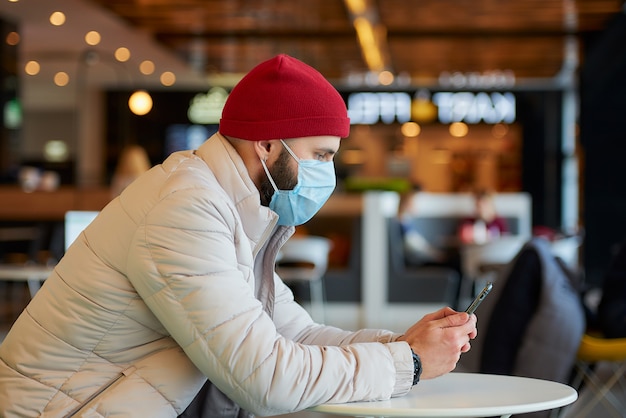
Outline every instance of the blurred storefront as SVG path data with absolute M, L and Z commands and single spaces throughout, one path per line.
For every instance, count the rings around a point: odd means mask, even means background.
M 618 181 L 623 132 L 620 115 L 623 110 L 623 65 L 624 16 L 622 13 L 603 34 L 595 34 L 587 43 L 586 59 L 581 77 L 562 83 L 552 79 L 533 84 L 518 80 L 511 82 L 465 86 L 446 85 L 374 87 L 338 86 L 348 105 L 354 124 L 337 157 L 337 171 L 341 181 L 337 191 L 350 193 L 374 189 L 402 189 L 418 183 L 424 190 L 435 192 L 463 192 L 476 188 L 485 188 L 500 192 L 526 192 L 532 195 L 533 223 L 557 229 L 582 223 L 587 229 L 585 252 L 588 271 L 597 277 L 608 261 L 610 248 L 624 231 L 621 219 L 626 194 Z M 77 184 L 87 167 L 93 177 L 90 181 L 105 187 L 109 184 L 121 150 L 128 144 L 138 144 L 145 148 L 152 163 L 158 163 L 174 150 L 192 147 L 217 130 L 217 120 L 191 120 L 191 104 L 197 104 L 210 115 L 214 97 L 206 91 L 166 90 L 152 91 L 153 109 L 143 117 L 129 113 L 127 105 L 131 90 L 112 89 L 105 92 L 86 92 L 86 106 L 102 115 L 79 120 L 76 108 L 28 109 L 29 120 L 36 118 L 41 122 L 27 126 L 11 125 L 6 118 L 0 143 L 2 176 L 5 183 L 17 180 L 16 165 L 29 164 L 61 172 L 61 186 L 70 187 Z M 5 115 L 21 115 L 14 99 L 19 96 L 14 63 L 3 69 Z M 56 162 L 44 155 L 51 132 L 57 138 L 65 138 L 70 148 L 65 150 L 67 159 Z M 580 132 L 578 128 L 578 90 L 581 94 Z M 6 61 L 11 63 L 10 48 L 2 52 Z M 618 223 L 618 228 L 608 225 L 608 221 Z M 83 155 L 92 159 L 85 163 Z M 86 124 L 92 130 L 85 133 Z
M 335 163 L 339 179 L 338 192 L 356 192 L 375 189 L 402 191 L 415 185 L 432 192 L 466 192 L 479 188 L 502 192 L 530 192 L 535 203 L 533 221 L 557 228 L 562 224 L 561 199 L 563 194 L 561 183 L 564 156 L 561 151 L 563 136 L 564 92 L 559 89 L 530 90 L 512 86 L 506 89 L 458 90 L 427 89 L 399 90 L 342 91 L 353 123 L 350 136 L 343 141 Z M 107 94 L 106 141 L 106 179 L 110 178 L 120 151 L 129 141 L 144 146 L 153 163 L 158 163 L 170 153 L 179 149 L 193 148 L 217 130 L 218 115 L 213 120 L 194 123 L 190 118 L 192 106 L 203 100 L 204 111 L 210 113 L 211 104 L 206 92 L 156 92 L 152 94 L 154 105 L 150 113 L 141 117 L 129 114 L 124 107 L 130 93 L 126 91 L 112 91 Z

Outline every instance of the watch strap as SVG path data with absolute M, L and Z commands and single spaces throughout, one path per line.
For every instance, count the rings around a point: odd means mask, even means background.
M 416 385 L 419 381 L 421 376 L 422 370 L 422 365 L 420 357 L 411 349 L 412 357 L 413 358 L 414 370 L 413 385 Z

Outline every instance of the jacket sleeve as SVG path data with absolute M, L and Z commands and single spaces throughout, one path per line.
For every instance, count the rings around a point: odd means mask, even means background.
M 276 296 L 274 310 L 274 322 L 281 335 L 301 343 L 307 344 L 330 345 L 345 345 L 360 342 L 372 342 L 387 343 L 395 341 L 400 335 L 387 330 L 377 329 L 365 329 L 357 331 L 348 331 L 334 327 L 315 323 L 306 310 L 294 300 L 292 292 L 276 274 L 275 277 Z
M 146 217 L 145 225 L 139 228 L 128 256 L 128 277 L 148 307 L 182 348 L 193 363 L 223 392 L 242 407 L 256 415 L 275 415 L 301 410 L 320 403 L 386 399 L 399 390 L 397 382 L 412 379 L 410 352 L 403 343 L 358 343 L 340 346 L 318 345 L 299 343 L 280 334 L 271 318 L 264 312 L 250 285 L 251 268 L 242 267 L 240 250 L 234 243 L 246 238 L 235 234 L 238 221 L 232 209 L 220 199 L 211 199 L 212 194 L 190 190 L 177 192 L 156 205 Z M 409 368 L 411 376 L 397 377 L 408 373 Z
M 356 343 L 383 343 L 389 350 L 392 355 L 396 369 L 396 383 L 391 397 L 404 396 L 412 386 L 413 376 L 413 362 L 410 347 L 405 342 L 394 342 L 400 335 L 387 330 L 377 329 L 363 329 L 356 331 L 348 331 L 335 327 L 315 323 L 301 305 L 294 301 L 293 294 L 279 277 L 275 274 L 276 298 L 274 310 L 274 321 L 280 334 L 301 344 L 318 345 L 345 346 Z

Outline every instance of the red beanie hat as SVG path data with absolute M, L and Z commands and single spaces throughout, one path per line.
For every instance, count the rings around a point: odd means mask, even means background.
M 226 101 L 220 122 L 219 131 L 224 135 L 253 141 L 329 135 L 344 138 L 348 136 L 350 125 L 345 102 L 337 91 L 318 71 L 306 64 L 290 56 L 281 54 L 256 66 L 233 88 Z

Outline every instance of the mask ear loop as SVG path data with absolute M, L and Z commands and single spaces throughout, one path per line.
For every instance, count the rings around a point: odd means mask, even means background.
M 293 158 L 299 163 L 301 160 L 290 148 L 284 141 L 283 139 L 280 139 L 281 142 L 286 149 Z
M 266 158 L 264 159 L 260 159 L 261 163 L 268 178 L 271 184 L 275 191 L 276 192 L 280 191 L 279 190 L 276 185 L 266 165 Z

